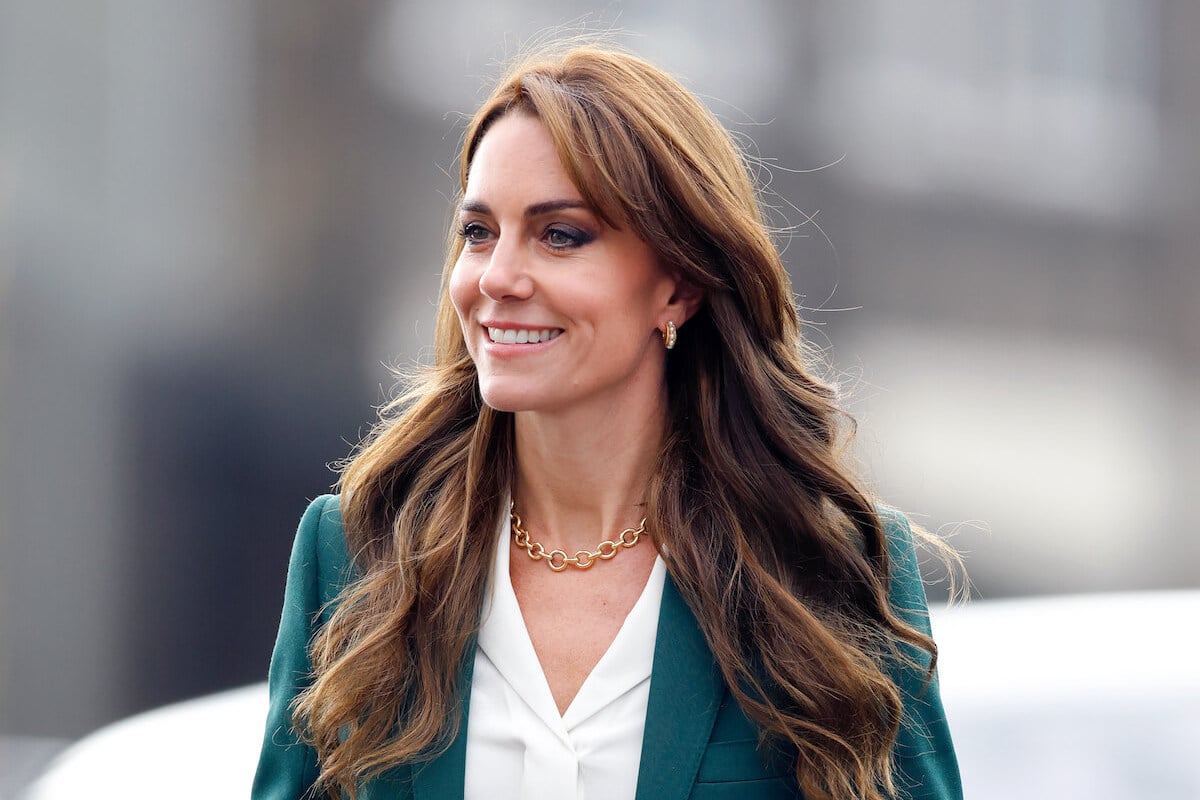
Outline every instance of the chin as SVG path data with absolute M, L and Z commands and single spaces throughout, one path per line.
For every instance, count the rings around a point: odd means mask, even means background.
M 509 413 L 538 410 L 545 405 L 545 399 L 544 392 L 535 391 L 527 382 L 520 382 L 520 386 L 508 381 L 486 381 L 480 380 L 480 394 L 484 403 L 495 410 Z

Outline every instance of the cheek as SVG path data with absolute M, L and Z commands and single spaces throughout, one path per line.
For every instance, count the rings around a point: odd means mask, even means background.
M 473 302 L 478 295 L 478 283 L 467 273 L 469 272 L 461 262 L 455 265 L 451 274 L 448 288 L 451 301 L 461 321 L 465 319 Z

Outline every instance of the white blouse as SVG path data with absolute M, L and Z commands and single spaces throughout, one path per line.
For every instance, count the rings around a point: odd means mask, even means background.
M 632 800 L 635 796 L 659 614 L 666 572 L 661 556 L 656 560 L 646 585 L 610 646 L 583 683 L 566 712 L 560 715 L 531 641 L 513 589 L 509 572 L 510 532 L 508 515 L 504 515 L 488 599 L 478 640 L 470 698 L 466 748 L 465 800 L 523 799 Z

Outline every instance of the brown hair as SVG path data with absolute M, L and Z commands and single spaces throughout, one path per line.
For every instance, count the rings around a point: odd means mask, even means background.
M 735 699 L 765 733 L 795 753 L 795 777 L 808 798 L 878 800 L 895 792 L 890 758 L 903 713 L 900 693 L 884 667 L 899 653 L 920 653 L 935 661 L 934 642 L 900 620 L 888 604 L 888 548 L 873 499 L 849 472 L 842 454 L 854 425 L 836 404 L 835 391 L 812 374 L 790 281 L 766 226 L 748 164 L 729 134 L 692 94 L 661 70 L 630 54 L 584 45 L 524 61 L 505 77 L 469 123 L 461 153 L 460 181 L 464 189 L 473 154 L 492 123 L 507 113 L 532 114 L 546 125 L 570 177 L 595 212 L 612 227 L 629 227 L 654 249 L 663 264 L 703 291 L 705 299 L 667 360 L 669 426 L 648 499 L 650 527 L 667 560 L 669 574 L 694 613 Z M 448 249 L 437 327 L 434 365 L 413 388 L 386 408 L 380 423 L 343 470 L 340 482 L 346 537 L 361 577 L 342 592 L 338 607 L 311 647 L 314 680 L 295 705 L 295 724 L 319 754 L 321 786 L 354 794 L 361 782 L 391 765 L 435 754 L 455 736 L 463 688 L 457 680 L 478 623 L 503 503 L 514 475 L 511 415 L 485 406 L 445 285 L 463 244 L 454 236 Z

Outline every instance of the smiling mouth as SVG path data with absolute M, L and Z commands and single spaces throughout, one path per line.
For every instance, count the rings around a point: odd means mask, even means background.
M 506 329 L 495 327 L 486 328 L 490 339 L 493 343 L 506 344 L 514 344 L 537 343 L 551 340 L 563 333 L 562 329 L 552 328 L 538 330 L 522 329 Z

